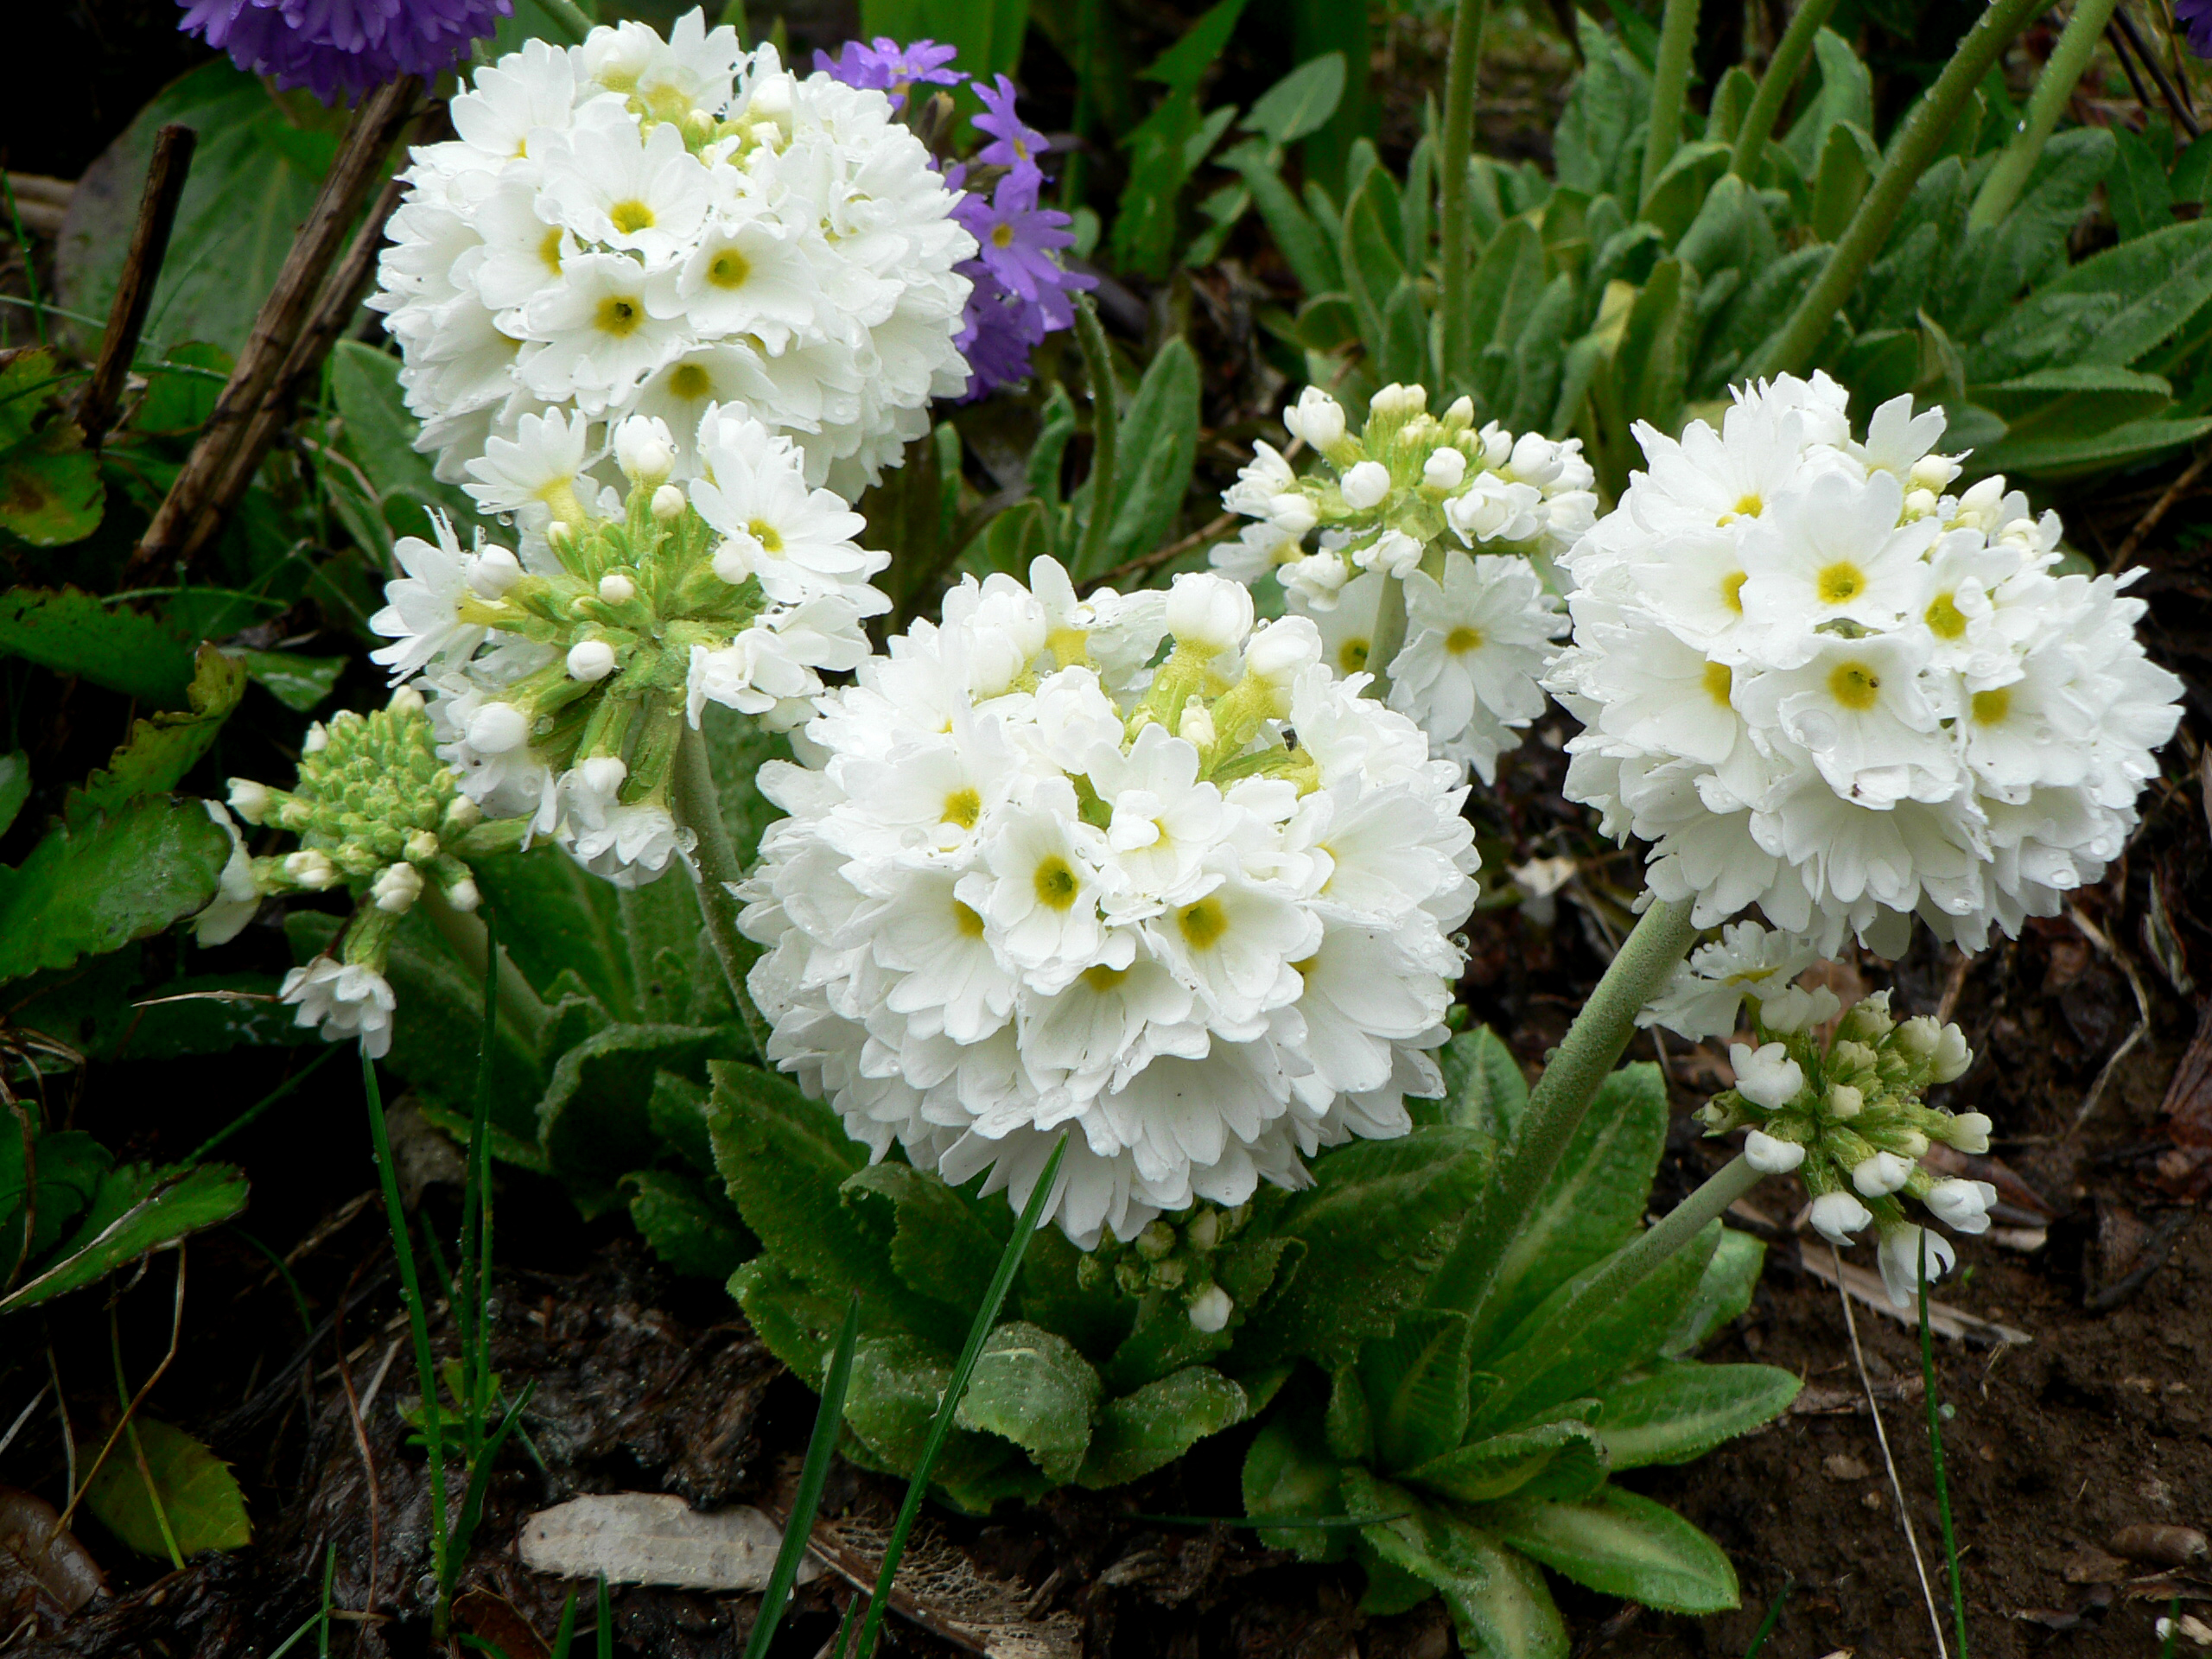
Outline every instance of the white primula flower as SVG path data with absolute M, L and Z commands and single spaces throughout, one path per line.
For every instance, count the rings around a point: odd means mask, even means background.
M 2121 595 L 2126 579 L 2052 575 L 2059 525 L 1994 478 L 1950 496 L 1958 462 L 1928 452 L 1937 415 L 1898 398 L 1877 411 L 1864 443 L 1852 438 L 1842 387 L 1821 374 L 1740 389 L 1719 431 L 1694 421 L 1678 442 L 1639 428 L 1647 467 L 1566 556 L 1574 636 L 1545 683 L 1586 728 L 1571 743 L 1567 795 L 1600 810 L 1607 833 L 1653 844 L 1646 885 L 1657 899 L 1693 901 L 1696 924 L 1711 927 L 1756 905 L 1770 924 L 1834 952 L 1849 935 L 1886 956 L 1902 951 L 1914 916 L 1968 950 L 2060 907 L 2068 892 L 2099 879 L 2137 822 L 2136 797 L 2178 720 L 2178 680 L 2148 662 L 2133 632 L 2143 604 Z
M 1986 1231 L 1990 1224 L 1987 1211 L 1997 1202 L 1997 1189 L 1989 1182 L 1960 1179 L 1948 1179 L 1933 1182 L 1923 1201 L 1934 1215 L 1956 1231 L 1974 1235 Z
M 1770 931 L 1751 921 L 1726 926 L 1719 941 L 1699 946 L 1676 969 L 1666 989 L 1637 1016 L 1638 1027 L 1662 1026 L 1693 1041 L 1729 1037 L 1735 1032 L 1744 997 L 1764 999 L 1780 992 L 1819 959 L 1819 954 L 1807 941 L 1785 933 Z
M 767 765 L 760 787 L 790 815 L 770 828 L 745 891 L 744 930 L 766 948 L 750 986 L 772 1027 L 769 1057 L 832 1104 L 855 1140 L 1022 1203 L 1064 1130 L 1068 1147 L 1052 1215 L 1078 1243 L 1134 1236 L 1163 1211 L 1245 1201 L 1258 1184 L 1304 1185 L 1306 1158 L 1325 1146 L 1410 1128 L 1403 1097 L 1442 1087 L 1433 1059 L 1461 956 L 1450 937 L 1471 912 L 1476 861 L 1457 778 L 1408 721 L 1332 678 L 1312 628 L 1293 619 L 1254 627 L 1249 595 L 1218 577 L 1185 578 L 1167 593 L 1076 594 L 1065 570 L 1040 559 L 1027 588 L 1001 575 L 948 594 L 940 626 L 921 623 L 859 665 L 858 683 L 821 695 L 803 736 L 808 766 Z M 1231 1317 L 1224 1298 L 1191 1303 L 1201 1319 Z
M 1856 1233 L 1874 1221 L 1873 1213 L 1852 1193 L 1839 1191 L 1821 1195 L 1813 1201 L 1808 1216 L 1811 1225 L 1832 1243 L 1840 1247 L 1853 1243 Z
M 381 1058 L 389 1050 L 396 1000 L 392 988 L 381 975 L 365 964 L 340 963 L 328 957 L 318 957 L 311 963 L 289 969 L 281 987 L 279 1001 L 296 1006 L 296 1026 L 319 1028 L 324 1041 L 338 1041 L 358 1037 L 371 1057 Z
M 483 544 L 480 529 L 475 556 L 462 553 L 448 517 L 434 510 L 430 514 L 435 543 L 411 536 L 397 539 L 392 552 L 406 575 L 386 585 L 387 603 L 368 620 L 371 631 L 397 642 L 370 652 L 371 660 L 390 667 L 395 684 L 444 658 L 466 658 L 484 638 L 484 627 L 462 623 L 456 613 L 464 589 L 474 591 L 473 568 L 488 550 Z
M 1882 1234 L 1878 1252 L 1878 1263 L 1891 1304 L 1902 1309 L 1917 1306 L 1923 1268 L 1927 1283 L 1931 1287 L 1955 1264 L 1955 1251 L 1948 1238 L 1911 1223 L 1903 1223 Z
M 1796 1168 L 1803 1162 L 1807 1152 L 1802 1144 L 1777 1139 L 1755 1128 L 1747 1135 L 1744 1147 L 1744 1157 L 1752 1167 L 1763 1173 L 1772 1174 L 1785 1173 Z
M 1738 1090 L 1747 1099 L 1770 1110 L 1781 1109 L 1794 1101 L 1805 1089 L 1804 1072 L 1796 1060 L 1789 1057 L 1784 1045 L 1770 1041 L 1756 1048 L 1742 1043 L 1730 1045 L 1731 1062 L 1736 1075 Z
M 709 404 L 742 403 L 764 426 L 799 442 L 806 482 L 853 499 L 926 429 L 929 403 L 964 389 L 970 370 L 957 347 L 971 283 L 957 269 L 977 247 L 950 212 L 957 197 L 884 92 L 786 73 L 772 46 L 746 52 L 730 28 L 709 30 L 696 10 L 679 18 L 667 39 L 636 22 L 598 29 L 566 52 L 536 41 L 476 73 L 453 99 L 456 139 L 414 149 L 372 303 L 402 349 L 401 384 L 442 477 L 457 480 L 547 408 L 594 429 L 641 412 L 664 420 L 678 442 L 675 480 L 687 484 L 702 468 L 690 443 Z M 543 522 L 526 486 L 520 501 L 492 508 Z M 576 493 L 588 501 L 608 476 Z
M 1517 733 L 1544 710 L 1546 698 L 1539 682 L 1555 651 L 1551 642 L 1567 631 L 1567 620 L 1527 561 L 1491 555 L 1471 557 L 1456 550 L 1446 551 L 1442 584 L 1419 570 L 1406 578 L 1407 640 L 1390 666 L 1392 706 L 1414 719 L 1429 736 L 1433 753 L 1472 769 L 1486 783 L 1494 782 L 1498 753 L 1518 743 Z
M 229 811 L 214 801 L 202 801 L 209 817 L 226 831 L 231 849 L 214 896 L 194 918 L 195 941 L 204 947 L 228 943 L 250 922 L 258 907 L 262 895 L 254 876 L 253 863 Z M 235 803 L 246 780 L 232 780 L 232 797 Z

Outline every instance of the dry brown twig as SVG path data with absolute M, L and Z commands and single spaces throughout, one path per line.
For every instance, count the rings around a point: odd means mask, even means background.
M 143 329 L 198 138 L 193 128 L 170 123 L 157 130 L 131 239 L 118 280 L 94 371 L 77 406 L 75 416 L 87 447 L 98 448 L 111 423 Z
M 2122 969 L 2133 995 L 2139 1014 L 2137 1024 L 2101 1068 L 2069 1128 L 2068 1135 L 2079 1132 L 2099 1104 L 2113 1076 L 2123 1060 L 2139 1045 L 2150 1027 L 2151 1015 L 2146 993 L 2131 958 L 2118 949 L 2114 942 L 2085 916 L 2078 906 L 2069 904 L 2066 912 L 2069 920 L 2095 950 Z
M 2125 568 L 2149 534 L 2177 503 L 2188 494 L 2212 465 L 2212 448 L 2206 448 L 2172 480 L 2136 524 L 2113 556 L 2109 569 L 2116 572 Z

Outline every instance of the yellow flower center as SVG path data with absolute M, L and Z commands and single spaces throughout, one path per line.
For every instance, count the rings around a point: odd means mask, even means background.
M 1227 931 L 1229 920 L 1225 909 L 1217 898 L 1210 896 L 1183 908 L 1178 914 L 1178 923 L 1184 938 L 1192 949 L 1202 950 L 1210 948 Z
M 557 276 L 561 270 L 561 244 L 563 232 L 561 227 L 556 226 L 548 231 L 539 244 L 538 252 L 541 261 L 549 271 Z
M 1705 690 L 1714 702 L 1723 707 L 1731 707 L 1732 687 L 1732 671 L 1727 664 L 1708 659 L 1703 670 L 1702 681 Z
M 981 938 L 984 933 L 984 923 L 979 913 L 963 902 L 955 899 L 952 906 L 956 927 L 963 937 L 969 938 Z
M 1946 640 L 1955 640 L 1962 637 L 1967 627 L 1967 619 L 1956 606 L 1954 593 L 1945 592 L 1936 596 L 1925 611 L 1923 620 L 1931 632 Z
M 744 284 L 749 277 L 751 270 L 750 264 L 737 249 L 728 247 L 717 254 L 709 264 L 706 274 L 710 283 L 723 289 L 735 289 Z
M 1452 630 L 1446 638 L 1446 648 L 1453 656 L 1463 656 L 1481 648 L 1484 639 L 1479 631 L 1471 626 L 1462 626 Z
M 1104 964 L 1096 964 L 1083 971 L 1082 979 L 1094 993 L 1103 995 L 1114 988 L 1128 977 L 1130 970 L 1127 969 L 1116 969 Z
M 1740 596 L 1741 589 L 1748 579 L 1748 572 L 1740 570 L 1730 573 L 1723 578 L 1720 586 L 1724 604 L 1733 613 L 1741 615 L 1744 608 Z
M 632 199 L 616 203 L 610 211 L 609 218 L 618 232 L 628 236 L 653 226 L 656 222 L 656 217 L 650 207 L 642 200 Z
M 1984 725 L 2000 723 L 2006 718 L 2009 712 L 2011 691 L 2008 687 L 1975 692 L 1971 698 L 1972 718 L 1978 723 Z
M 678 366 L 671 376 L 668 389 L 671 395 L 687 401 L 695 401 L 710 395 L 714 390 L 711 378 L 702 367 L 694 363 L 686 363 Z
M 1878 673 L 1871 665 L 1857 661 L 1847 661 L 1837 665 L 1830 673 L 1828 683 L 1831 695 L 1838 703 L 1853 711 L 1863 712 L 1874 707 L 1878 699 L 1881 681 Z
M 1064 857 L 1055 855 L 1039 863 L 1034 875 L 1034 887 L 1039 902 L 1052 909 L 1065 911 L 1071 907 L 1077 894 L 1079 885 L 1075 873 Z
M 1370 652 L 1370 641 L 1363 639 L 1347 639 L 1339 645 L 1338 656 L 1341 672 L 1349 674 L 1363 671 Z
M 993 228 L 989 237 L 993 245 L 1001 250 L 1010 247 L 1014 241 L 1014 232 L 1010 225 L 1001 223 Z
M 619 296 L 611 296 L 602 299 L 598 308 L 597 326 L 601 331 L 620 337 L 625 337 L 635 331 L 644 321 L 644 310 L 634 298 Z
M 1318 963 L 1318 954 L 1291 964 L 1293 969 L 1300 975 L 1302 979 L 1309 978 L 1313 971 Z
M 765 552 L 773 555 L 780 555 L 784 550 L 783 540 L 775 527 L 762 519 L 755 518 L 748 522 L 747 531 L 760 544 Z
M 971 787 L 953 791 L 946 797 L 944 804 L 942 821 L 956 824 L 963 830 L 973 829 L 980 817 L 982 804 L 978 791 Z
M 1821 569 L 1816 579 L 1816 588 L 1821 602 L 1829 605 L 1847 604 L 1858 597 L 1865 591 L 1866 582 L 1863 574 L 1857 566 L 1848 562 L 1838 562 Z

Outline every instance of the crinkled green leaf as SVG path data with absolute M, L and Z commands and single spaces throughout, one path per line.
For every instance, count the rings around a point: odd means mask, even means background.
M 67 817 L 80 823 L 87 811 L 111 811 L 138 798 L 172 791 L 210 746 L 243 695 L 246 675 L 238 662 L 213 646 L 203 645 L 198 652 L 194 675 L 187 690 L 189 712 L 161 713 L 134 722 L 129 741 L 113 753 L 105 770 L 95 772 L 67 807 Z
M 1801 92 L 1796 105 L 1801 112 L 1780 142 L 1806 176 L 1813 175 L 1829 131 L 1838 122 L 1848 121 L 1870 132 L 1875 126 L 1872 79 L 1866 66 L 1849 43 L 1835 32 L 1823 27 L 1815 36 L 1815 51 L 1820 76 L 1819 91 L 1809 98 Z
M 1461 1313 L 1420 1309 L 1402 1314 L 1393 1333 L 1368 1343 L 1358 1365 L 1363 1392 L 1373 1410 L 1375 1446 L 1382 1467 L 1398 1471 L 1423 1464 L 1459 1446 L 1468 1421 L 1471 1322 Z
M 207 905 L 230 854 L 230 838 L 198 802 L 179 802 L 162 797 L 130 802 L 111 814 L 88 813 L 54 824 L 16 869 L 0 868 L 0 983 L 44 969 L 66 968 L 85 954 L 104 952 L 156 932 Z
M 808 1387 L 817 1391 L 823 1387 L 830 1350 L 847 1307 L 846 1299 L 817 1290 L 779 1267 L 772 1256 L 763 1254 L 744 1263 L 732 1274 L 727 1287 L 770 1351 Z
M 715 1172 L 707 1115 L 709 1091 L 703 1084 L 671 1071 L 658 1071 L 647 1100 L 647 1117 L 655 1135 L 697 1173 L 712 1176 Z
M 963 1327 L 988 1293 L 994 1269 L 1011 1233 L 1014 1216 L 1004 1204 L 986 1207 L 951 1187 L 938 1174 L 888 1160 L 861 1167 L 847 1179 L 842 1189 L 849 1205 L 881 1205 L 892 1217 L 889 1262 L 911 1294 L 942 1305 Z
M 2052 480 L 2110 470 L 2185 447 L 2212 429 L 2212 417 L 2160 417 L 2127 423 L 2100 432 L 2079 435 L 2059 434 L 2015 442 L 2010 435 L 1975 453 L 1975 469 L 2029 474 Z
M 1446 1090 L 1442 1108 L 1447 1122 L 1488 1135 L 1497 1145 L 1507 1145 L 1528 1100 L 1529 1086 L 1509 1046 L 1486 1025 L 1453 1037 L 1439 1055 Z
M 251 1535 L 242 1491 L 229 1466 L 205 1445 L 181 1429 L 141 1414 L 132 1418 L 133 1436 L 145 1461 L 143 1469 L 129 1440 L 116 1448 L 88 1484 L 85 1499 L 87 1508 L 119 1541 L 141 1555 L 167 1560 L 172 1537 L 179 1554 L 188 1559 L 206 1550 L 238 1550 L 251 1542 Z
M 1748 1233 L 1726 1228 L 1684 1313 L 1657 1351 L 1670 1356 L 1693 1355 L 1749 1306 L 1763 1267 L 1765 1246 Z
M 1601 1438 L 1586 1424 L 1569 1420 L 1531 1426 L 1471 1442 L 1400 1473 L 1404 1481 L 1464 1503 L 1491 1501 L 1524 1491 L 1541 1479 L 1547 1496 L 1585 1497 L 1604 1480 L 1609 1465 Z
M 303 713 L 312 712 L 332 695 L 349 659 L 338 657 L 311 657 L 283 652 L 242 651 L 236 653 L 248 677 L 294 711 Z
M 1085 1259 L 1057 1228 L 1040 1229 L 1027 1247 L 1009 1307 L 1020 1316 L 1067 1337 L 1095 1365 L 1106 1363 L 1131 1332 L 1136 1307 L 1135 1300 L 1121 1295 L 1108 1276 L 1086 1287 L 1078 1276 Z
M 758 1248 L 726 1199 L 708 1190 L 689 1173 L 647 1169 L 624 1176 L 621 1184 L 627 1194 L 631 1219 L 656 1254 L 680 1274 L 725 1281 Z
M 20 587 L 0 594 L 0 654 L 19 657 L 60 674 L 78 676 L 158 707 L 173 707 L 181 702 L 194 672 L 194 645 L 161 622 L 125 607 L 108 605 L 73 587 L 55 590 Z
M 1564 1659 L 1568 1650 L 1566 1629 L 1538 1571 L 1489 1531 L 1453 1513 L 1422 1503 L 1405 1489 L 1376 1478 L 1363 1470 L 1348 1467 L 1342 1477 L 1344 1503 L 1353 1513 L 1392 1515 L 1399 1517 L 1361 1529 L 1362 1542 L 1384 1560 L 1433 1587 L 1443 1595 L 1464 1650 L 1493 1659 Z
M 597 1031 L 558 1055 L 536 1109 L 539 1139 L 551 1167 L 588 1216 L 616 1199 L 615 1181 L 621 1172 L 652 1163 L 659 1146 L 646 1108 L 658 1071 L 694 1071 L 709 1060 L 729 1058 L 747 1046 L 734 1027 L 615 1023 Z
M 231 1219 L 245 1207 L 248 1187 L 243 1173 L 229 1165 L 211 1163 L 181 1171 L 132 1165 L 109 1170 L 102 1177 L 74 1231 L 52 1257 L 0 1301 L 0 1314 L 16 1312 L 85 1287 L 148 1253 L 192 1233 Z
M 1773 1367 L 1673 1361 L 1611 1387 L 1599 1396 L 1604 1405 L 1595 1427 L 1614 1469 L 1688 1462 L 1728 1440 L 1776 1417 L 1795 1399 L 1802 1385 L 1793 1374 Z
M 1093 1415 L 1103 1391 L 1097 1374 L 1065 1338 L 1025 1321 L 1011 1321 L 996 1326 L 987 1338 L 954 1419 L 960 1428 L 995 1434 L 1021 1447 L 1046 1477 L 1057 1484 L 1073 1479 L 1083 1465 L 1091 1440 Z
M 1241 1478 L 1243 1503 L 1246 1515 L 1324 1517 L 1344 1514 L 1339 1484 L 1340 1462 L 1325 1445 L 1319 1410 L 1302 1402 L 1273 1413 L 1255 1434 L 1243 1462 Z M 1308 1560 L 1342 1559 L 1347 1542 L 1341 1530 L 1313 1528 L 1260 1529 L 1258 1538 L 1267 1547 L 1287 1550 Z
M 910 1475 L 921 1454 L 944 1390 L 951 1382 L 954 1363 L 951 1354 L 906 1332 L 864 1333 L 856 1346 L 847 1402 L 846 1421 L 860 1440 L 888 1469 Z M 1030 1469 L 1014 1446 L 997 1436 L 956 1427 L 946 1435 L 931 1481 L 957 1498 L 967 1494 L 966 1508 L 999 1491 L 1042 1484 L 1031 1469 L 1028 1480 L 1005 1481 L 1001 1474 L 1009 1462 Z
M 1736 1573 L 1719 1547 L 1692 1524 L 1649 1498 L 1609 1486 L 1576 1504 L 1536 1500 L 1491 1505 L 1480 1512 L 1484 1523 L 1508 1544 L 1580 1585 L 1668 1611 L 1699 1614 L 1732 1609 L 1741 1602 Z
M 1076 1479 L 1093 1490 L 1122 1484 L 1166 1465 L 1201 1440 L 1236 1425 L 1249 1414 L 1249 1399 L 1243 1388 L 1217 1371 L 1192 1366 L 1103 1405 L 1094 1420 L 1088 1456 Z

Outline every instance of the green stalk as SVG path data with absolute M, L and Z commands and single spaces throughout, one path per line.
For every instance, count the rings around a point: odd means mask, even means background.
M 1972 94 L 2009 44 L 2051 0 L 1992 0 L 1891 143 L 1885 165 L 1836 244 L 1827 264 L 1783 329 L 1768 341 L 1740 378 L 1748 380 L 1804 372 L 1835 315 L 1875 257 L 1916 181 L 1930 164 Z
M 1928 1312 L 1927 1234 L 1923 1228 L 1919 1236 L 1918 1279 L 1919 1326 L 1925 1400 L 1940 1525 L 1948 1567 L 1959 1659 L 1968 1659 L 1968 1640 L 1958 1549 L 1948 1494 L 1941 1425 L 1942 1410 L 1933 1358 L 1931 1332 Z
M 1636 1015 L 1665 984 L 1696 937 L 1688 901 L 1655 902 L 1641 918 L 1551 1058 L 1529 1100 L 1512 1142 L 1500 1155 L 1497 1173 L 1484 1199 L 1472 1211 L 1426 1294 L 1429 1306 L 1479 1313 L 1521 1223 L 1538 1202 L 1606 1076 L 1610 1074 L 1634 1031 Z
M 1660 42 L 1654 68 L 1652 100 L 1638 200 L 1640 207 L 1649 203 L 1660 175 L 1680 143 L 1682 111 L 1695 40 L 1699 10 L 1698 0 L 1665 0 Z
M 748 993 L 746 976 L 758 953 L 738 929 L 739 902 L 733 890 L 743 872 L 721 815 L 703 733 L 686 723 L 680 737 L 671 778 L 671 807 L 679 830 L 690 830 L 696 840 L 685 860 L 693 875 L 703 919 L 734 1004 L 760 1057 L 766 1058 L 768 1031 Z
M 1759 81 L 1753 100 L 1737 137 L 1730 170 L 1748 181 L 1751 181 L 1765 143 L 1778 120 L 1783 105 L 1811 54 L 1816 35 L 1833 10 L 1836 0 L 1802 0 Z
M 1090 472 L 1089 515 L 1077 554 L 1075 575 L 1080 579 L 1097 575 L 1103 567 L 1105 549 L 1114 509 L 1119 414 L 1117 395 L 1109 346 L 1089 296 L 1077 295 L 1075 305 L 1075 329 L 1084 363 L 1093 412 L 1093 451 Z
M 536 0 L 538 5 L 570 38 L 572 43 L 581 44 L 596 25 L 572 0 Z
M 364 1046 L 360 1057 L 373 1150 L 400 1278 L 423 1402 L 423 1431 L 427 1447 L 427 1474 L 429 1485 L 433 1560 L 442 1590 L 446 1581 L 448 1537 L 439 1378 L 429 1341 L 426 1306 L 418 1278 L 407 1217 L 402 1201 L 373 1060 Z M 442 1643 L 449 1606 L 442 1593 L 434 1615 L 436 1638 Z
M 455 910 L 435 883 L 427 884 L 419 901 L 429 918 L 474 978 L 489 982 L 488 965 L 492 950 L 483 919 L 476 914 Z M 510 958 L 503 956 L 497 978 L 499 1008 L 526 1045 L 533 1047 L 550 1014 Z
M 1458 0 L 1447 57 L 1445 104 L 1440 154 L 1443 365 L 1447 389 L 1459 391 L 1471 368 L 1471 302 L 1474 260 L 1470 244 L 1471 221 L 1466 204 L 1472 148 L 1472 128 L 1482 35 L 1486 19 L 1487 0 Z
M 1408 613 L 1402 579 L 1385 574 L 1366 662 L 1366 671 L 1373 677 L 1363 695 L 1386 703 L 1393 684 L 1389 668 L 1404 645 L 1408 626 Z
M 482 913 L 486 941 L 479 1055 L 474 1086 L 459 1242 L 460 1293 L 454 1305 L 461 1343 L 461 1399 L 460 1404 L 466 1442 L 473 1456 L 481 1443 L 483 1383 L 489 1374 L 486 1319 L 491 1262 L 490 1160 L 488 1144 L 489 1109 L 498 1010 L 499 953 L 495 916 L 487 910 Z
M 2071 16 L 2032 90 L 2024 118 L 2013 133 L 1975 198 L 1967 220 L 1969 231 L 1992 226 L 2001 221 L 2015 206 L 2048 140 L 2091 60 L 2113 12 L 2116 0 L 2076 0 Z
M 858 1334 L 860 1307 L 857 1293 L 851 1298 L 833 1351 L 785 1533 L 745 1650 L 745 1659 L 766 1659 L 798 1571 L 803 1563 L 834 1452 L 843 1426 L 845 1403 Z

